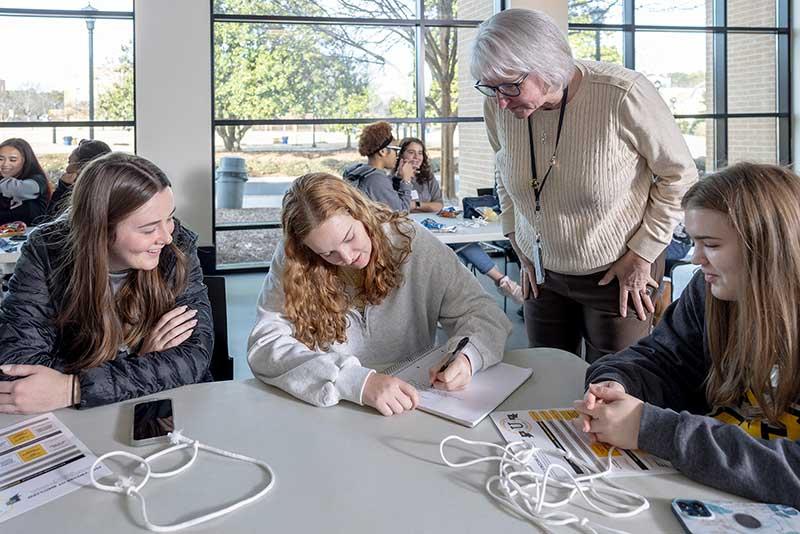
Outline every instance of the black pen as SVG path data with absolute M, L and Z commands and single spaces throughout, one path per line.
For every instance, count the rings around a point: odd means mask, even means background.
M 457 356 L 470 340 L 469 337 L 463 337 L 459 342 L 447 360 L 440 369 L 439 372 L 440 373 L 446 370 L 449 365 L 454 361 Z

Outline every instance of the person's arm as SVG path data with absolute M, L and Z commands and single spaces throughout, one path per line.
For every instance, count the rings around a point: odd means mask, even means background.
M 408 211 L 411 204 L 411 200 L 410 185 L 401 183 L 398 187 L 398 191 L 394 189 L 391 178 L 386 176 L 380 171 L 376 171 L 375 173 L 362 179 L 361 188 L 362 192 L 368 196 L 371 200 L 385 204 L 395 211 Z
M 15 198 L 19 200 L 32 200 L 38 198 L 42 192 L 40 185 L 35 179 L 2 178 L 0 181 L 0 194 L 10 198 Z
M 591 365 L 586 371 L 586 385 L 607 381 L 619 382 L 628 394 L 655 405 L 680 410 L 704 404 L 704 382 L 710 367 L 710 361 L 704 351 L 704 339 L 705 321 L 704 316 L 705 284 L 700 271 L 683 292 L 680 298 L 669 307 L 651 334 L 623 351 L 603 357 Z
M 417 212 L 440 212 L 443 208 L 443 197 L 440 186 L 435 177 L 432 177 L 430 181 L 425 184 L 428 186 L 430 193 L 430 198 L 428 201 L 420 202 L 420 206 L 412 211 Z
M 652 264 L 669 243 L 674 229 L 682 217 L 680 202 L 686 191 L 697 181 L 698 173 L 690 152 L 671 112 L 653 85 L 643 75 L 638 75 L 636 81 L 622 100 L 619 107 L 619 122 L 621 135 L 645 160 L 656 178 L 650 187 L 648 200 L 640 227 L 627 242 L 628 248 Z
M 470 342 L 463 352 L 469 360 L 474 374 L 497 363 L 502 360 L 506 341 L 511 330 L 511 323 L 502 311 L 482 287 L 475 277 L 461 263 L 454 252 L 448 247 L 440 242 L 432 233 L 420 231 L 419 236 L 415 243 L 415 254 L 423 254 L 427 257 L 435 259 L 436 265 L 431 274 L 424 282 L 432 288 L 427 294 L 436 294 L 439 287 L 445 288 L 440 305 L 439 320 L 449 339 L 447 351 L 451 351 L 462 337 L 470 337 Z M 424 283 L 421 279 L 414 283 Z
M 203 274 L 197 254 L 196 246 L 192 245 L 186 253 L 188 257 L 187 272 L 187 286 L 177 298 L 175 305 L 197 310 L 196 319 L 197 323 L 190 337 L 178 346 L 159 352 L 152 352 L 109 361 L 97 367 L 84 370 L 79 373 L 80 391 L 80 409 L 134 398 L 185 385 L 207 381 L 210 377 L 209 369 L 213 347 L 213 323 L 207 289 L 203 282 Z
M 505 185 L 505 181 L 507 178 L 503 173 L 498 161 L 498 155 L 502 147 L 497 133 L 498 109 L 495 99 L 485 97 L 483 107 L 487 134 L 489 142 L 495 154 L 495 166 L 501 171 L 497 173 L 496 189 L 501 209 L 500 220 L 503 234 L 510 237 L 510 234 L 515 234 L 515 216 L 513 200 L 507 192 Z
M 41 365 L 63 371 L 63 364 L 54 357 L 58 335 L 55 323 L 55 309 L 52 301 L 48 282 L 52 276 L 44 244 L 37 231 L 23 244 L 20 257 L 15 266 L 14 274 L 9 283 L 9 290 L 0 309 L 0 365 L 16 364 Z
M 59 180 L 58 184 L 50 199 L 46 214 L 46 220 L 50 221 L 58 217 L 65 207 L 72 190 L 72 184 L 67 183 L 62 180 Z
M 698 482 L 761 502 L 778 503 L 800 507 L 800 443 L 784 438 L 769 440 L 754 438 L 735 425 L 724 423 L 713 418 L 661 408 L 645 403 L 640 421 L 638 444 L 640 449 L 668 460 L 682 473 Z
M 254 374 L 259 380 L 279 388 L 304 401 L 317 406 L 329 406 L 337 404 L 341 400 L 346 400 L 359 404 L 363 404 L 362 395 L 367 378 L 373 371 L 363 366 L 354 355 L 331 351 L 326 352 L 310 349 L 293 336 L 293 327 L 283 314 L 285 297 L 281 278 L 285 259 L 282 244 L 275 252 L 259 298 L 256 322 L 248 340 L 248 362 Z

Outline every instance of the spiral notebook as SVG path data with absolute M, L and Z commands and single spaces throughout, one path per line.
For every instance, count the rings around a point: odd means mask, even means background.
M 505 400 L 531 376 L 532 370 L 501 362 L 474 375 L 465 390 L 450 392 L 432 388 L 429 382 L 429 369 L 439 363 L 448 353 L 443 345 L 417 356 L 413 356 L 394 365 L 384 372 L 408 382 L 417 389 L 420 399 L 418 409 L 441 417 L 471 428 L 475 426 Z

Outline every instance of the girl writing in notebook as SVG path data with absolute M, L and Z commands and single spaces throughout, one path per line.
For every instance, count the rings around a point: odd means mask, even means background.
M 588 392 L 576 406 L 583 415 L 583 429 L 596 439 L 623 448 L 639 448 L 671 461 L 677 469 L 697 481 L 756 500 L 800 506 L 800 317 L 800 178 L 790 171 L 776 166 L 740 163 L 705 178 L 691 188 L 683 199 L 686 229 L 695 242 L 693 262 L 701 267 L 678 301 L 672 304 L 652 334 L 625 350 L 595 362 L 587 371 Z
M 187 384 L 210 380 L 209 368 L 213 332 L 210 307 L 196 251 L 196 236 L 174 219 L 174 200 L 170 182 L 161 170 L 143 158 L 114 152 L 86 165 L 74 187 L 71 206 L 66 216 L 40 227 L 31 234 L 16 265 L 0 314 L 0 413 L 31 413 L 48 411 L 68 406 L 89 407 L 128 399 Z
M 430 373 L 434 387 L 451 390 L 467 387 L 473 374 L 500 361 L 510 326 L 509 321 L 454 254 L 431 233 L 423 231 L 403 214 L 374 202 L 341 179 L 327 174 L 309 174 L 297 179 L 284 197 L 282 217 L 284 240 L 275 253 L 259 299 L 256 324 L 249 339 L 248 361 L 256 377 L 305 401 L 320 406 L 331 406 L 342 400 L 369 405 L 387 416 L 415 408 L 418 399 L 415 387 L 399 379 L 379 372 L 400 360 L 425 351 L 434 345 L 438 321 L 449 337 L 448 353 L 466 336 L 470 340 L 444 372 L 436 365 Z

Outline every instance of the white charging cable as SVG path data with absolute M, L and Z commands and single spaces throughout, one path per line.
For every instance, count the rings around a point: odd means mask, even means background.
M 443 439 L 440 444 L 440 455 L 445 464 L 451 467 L 465 467 L 484 462 L 499 461 L 499 473 L 489 478 L 485 486 L 487 493 L 539 527 L 547 531 L 549 527 L 568 525 L 572 524 L 587 532 L 597 534 L 597 530 L 589 525 L 589 520 L 568 512 L 561 511 L 543 512 L 543 509 L 557 508 L 568 504 L 576 494 L 580 495 L 588 506 L 601 515 L 611 518 L 626 518 L 634 516 L 649 508 L 649 502 L 645 497 L 624 489 L 605 478 L 612 470 L 612 456 L 614 448 L 609 451 L 607 468 L 599 472 L 567 451 L 534 447 L 530 442 L 516 441 L 503 446 L 488 442 L 473 441 L 452 435 Z M 484 456 L 461 462 L 453 462 L 447 459 L 444 450 L 446 444 L 454 440 L 464 444 L 482 446 L 501 451 L 501 456 Z M 537 471 L 529 462 L 537 454 L 568 460 L 589 474 L 576 476 L 560 464 L 551 463 L 543 474 Z M 548 501 L 546 496 L 549 486 L 566 492 L 566 496 Z M 596 526 L 602 530 L 622 534 L 626 532 L 600 525 Z M 595 485 L 594 481 L 603 481 L 603 486 Z M 564 477 L 555 476 L 564 473 Z
M 147 529 L 154 532 L 172 532 L 200 524 L 227 514 L 255 501 L 262 497 L 273 487 L 275 480 L 274 472 L 268 464 L 259 460 L 206 445 L 182 435 L 181 431 L 175 431 L 168 434 L 172 446 L 146 457 L 142 457 L 125 451 L 113 451 L 100 456 L 94 463 L 90 471 L 90 478 L 94 487 L 100 490 L 124 494 L 137 497 L 141 505 L 143 521 Z M 165 478 L 177 475 L 188 469 L 195 461 L 201 449 L 210 452 L 232 459 L 255 464 L 264 469 L 269 475 L 269 483 L 255 494 L 231 505 L 210 513 L 178 524 L 161 526 L 151 523 L 147 514 L 145 499 L 140 492 L 150 478 Z M 100 483 L 95 477 L 95 470 L 99 463 L 111 457 L 124 457 L 137 461 L 145 470 L 143 478 L 137 485 L 132 478 L 119 476 L 116 482 L 112 485 Z M 161 472 L 154 472 L 149 463 L 158 458 L 191 447 L 193 456 L 181 466 L 171 471 Z

